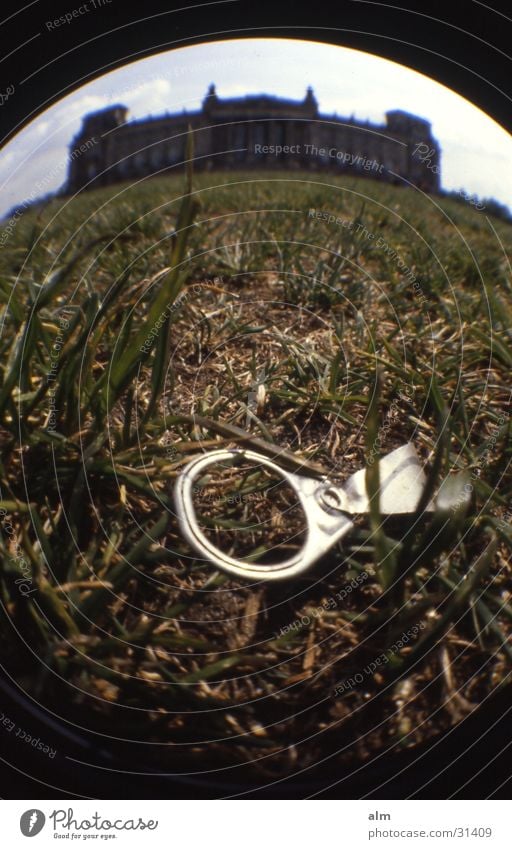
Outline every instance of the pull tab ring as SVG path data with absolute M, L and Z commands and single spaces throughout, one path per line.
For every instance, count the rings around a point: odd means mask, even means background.
M 319 491 L 325 488 L 325 484 L 313 478 L 294 474 L 285 470 L 266 457 L 250 450 L 240 449 L 219 449 L 193 460 L 184 468 L 176 483 L 174 494 L 177 518 L 182 535 L 201 558 L 234 577 L 253 580 L 279 580 L 293 578 L 305 571 L 353 527 L 353 523 L 345 516 L 338 514 L 334 515 L 324 510 L 317 499 Z M 264 564 L 250 563 L 234 558 L 218 549 L 203 533 L 197 520 L 193 502 L 194 481 L 210 466 L 225 460 L 234 462 L 238 458 L 263 466 L 287 482 L 294 492 L 306 518 L 306 537 L 302 548 L 290 558 L 277 564 Z

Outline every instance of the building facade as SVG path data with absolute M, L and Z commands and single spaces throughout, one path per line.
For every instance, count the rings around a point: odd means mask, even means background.
M 136 121 L 127 121 L 128 109 L 119 104 L 85 116 L 79 134 L 72 140 L 66 193 L 167 173 L 184 166 L 187 136 L 191 129 L 194 139 L 194 169 L 283 169 L 317 171 L 324 170 L 370 177 L 398 184 L 411 183 L 424 191 L 434 193 L 440 190 L 440 149 L 428 121 L 400 110 L 387 111 L 385 125 L 320 114 L 312 88 L 308 88 L 303 101 L 294 101 L 266 95 L 256 95 L 223 100 L 218 97 L 215 86 L 211 85 L 199 111 L 177 113 Z

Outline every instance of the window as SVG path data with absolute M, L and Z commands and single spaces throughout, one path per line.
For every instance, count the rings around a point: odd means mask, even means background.
M 252 127 L 252 140 L 254 145 L 260 145 L 262 146 L 266 144 L 266 128 L 264 124 L 254 124 Z
M 232 146 L 235 149 L 234 156 L 237 161 L 241 161 L 246 158 L 247 138 L 247 125 L 238 124 L 233 127 L 231 136 Z

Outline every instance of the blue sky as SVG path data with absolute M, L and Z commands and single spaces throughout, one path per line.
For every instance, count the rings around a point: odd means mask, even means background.
M 0 156 L 1 216 L 17 203 L 59 188 L 65 181 L 69 143 L 79 129 L 84 113 L 120 102 L 129 107 L 131 118 L 199 108 L 209 83 L 214 82 L 220 98 L 261 92 L 302 100 L 308 85 L 313 86 L 321 112 L 382 122 L 388 109 L 404 109 L 428 119 L 442 148 L 442 184 L 445 189 L 464 188 L 467 192 L 494 198 L 512 207 L 512 137 L 490 117 L 456 93 L 417 72 L 376 56 L 351 49 L 308 41 L 284 39 L 237 39 L 177 49 L 131 63 L 75 90 L 34 120 L 3 148 Z

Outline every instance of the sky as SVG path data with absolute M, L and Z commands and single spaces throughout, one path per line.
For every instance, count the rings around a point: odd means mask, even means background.
M 84 114 L 120 102 L 129 108 L 129 119 L 199 108 L 210 83 L 215 83 L 219 98 L 261 93 L 302 100 L 309 85 L 313 87 L 321 113 L 384 123 L 386 110 L 402 109 L 429 120 L 442 151 L 441 166 L 442 188 L 449 190 L 463 190 L 481 197 L 492 197 L 512 208 L 512 137 L 491 118 L 464 98 L 437 82 L 404 66 L 361 51 L 310 41 L 286 39 L 238 39 L 214 42 L 167 51 L 126 65 L 74 90 L 31 122 L 0 151 L 0 215 L 4 216 L 14 205 L 58 189 L 65 182 L 69 147 Z

